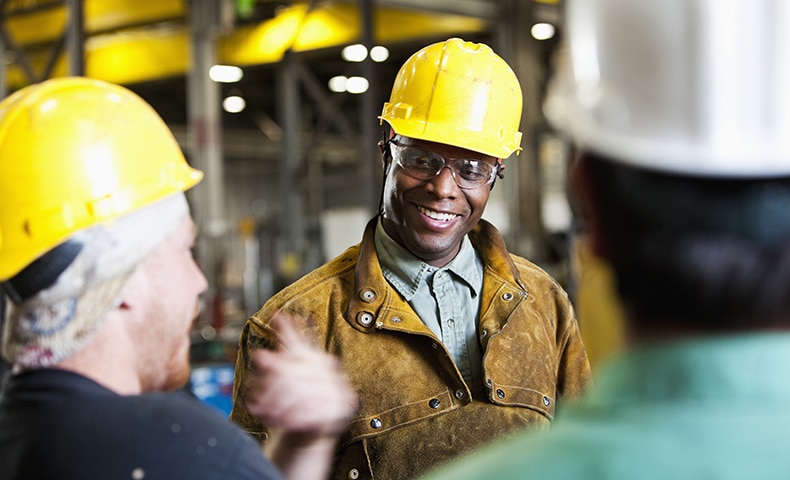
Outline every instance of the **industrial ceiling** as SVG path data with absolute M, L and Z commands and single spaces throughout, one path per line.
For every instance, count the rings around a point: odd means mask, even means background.
M 528 32 L 531 21 L 542 16 L 557 17 L 558 0 L 9 0 L 0 0 L 0 50 L 5 52 L 5 62 L 0 62 L 0 96 L 23 86 L 53 77 L 77 73 L 125 85 L 151 103 L 173 130 L 193 163 L 208 172 L 207 179 L 196 191 L 198 221 L 210 225 L 220 222 L 222 215 L 234 217 L 254 214 L 249 206 L 266 191 L 278 192 L 279 200 L 269 203 L 283 205 L 295 201 L 288 195 L 303 196 L 305 217 L 312 217 L 327 208 L 360 203 L 375 210 L 377 174 L 369 159 L 377 157 L 375 118 L 388 93 L 400 65 L 421 46 L 453 36 L 489 43 L 513 65 L 525 91 L 524 130 L 525 148 L 518 166 L 510 166 L 508 180 L 519 193 L 515 221 L 522 238 L 539 235 L 533 198 L 538 192 L 533 153 L 528 145 L 541 125 L 536 101 L 543 71 Z M 214 85 L 221 97 L 234 92 L 246 98 L 247 108 L 238 114 L 220 113 L 221 159 L 196 138 L 206 131 L 194 123 L 194 111 L 202 102 L 213 103 L 214 96 L 194 96 L 195 71 L 213 63 L 240 66 L 245 74 L 240 82 Z M 342 47 L 358 42 L 388 47 L 390 58 L 382 63 L 348 63 L 341 58 Z M 364 96 L 330 92 L 326 85 L 332 76 L 365 74 L 371 78 L 370 90 Z M 296 102 L 284 103 L 283 73 L 297 77 L 299 92 Z M 299 110 L 298 148 L 289 148 L 287 133 L 295 130 L 285 110 Z M 209 58 L 195 54 L 196 35 L 211 36 Z M 295 217 L 288 208 L 280 221 L 281 228 L 293 228 Z M 296 64 L 284 69 L 286 55 Z M 220 207 L 224 199 L 239 206 Z M 298 234 L 294 231 L 285 243 L 290 245 Z

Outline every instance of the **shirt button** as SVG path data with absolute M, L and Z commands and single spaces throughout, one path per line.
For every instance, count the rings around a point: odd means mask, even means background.
M 376 418 L 375 418 L 371 420 L 370 424 L 372 428 L 377 429 L 381 428 L 382 426 L 382 422 L 380 419 Z
M 456 398 L 460 399 L 464 397 L 464 391 L 460 389 L 458 389 L 457 391 L 456 389 L 455 396 Z
M 501 399 L 504 399 L 505 397 L 505 393 L 503 390 L 499 389 L 497 389 L 496 392 L 497 397 Z
M 348 478 L 351 480 L 355 480 L 359 478 L 359 471 L 356 469 L 350 469 L 348 473 Z
M 368 312 L 362 311 L 364 312 L 360 312 L 357 316 L 357 320 L 359 324 L 366 327 L 371 325 L 372 324 L 374 319 L 373 315 L 369 312 Z
M 430 408 L 435 409 L 439 408 L 440 404 L 440 401 L 437 399 L 431 399 L 429 402 L 429 404 Z
M 375 300 L 377 296 L 375 292 L 373 290 L 369 289 L 365 289 L 361 291 L 360 291 L 359 295 L 361 300 L 365 302 L 369 303 Z
M 454 319 L 449 319 L 447 323 L 449 327 L 453 327 L 455 322 Z

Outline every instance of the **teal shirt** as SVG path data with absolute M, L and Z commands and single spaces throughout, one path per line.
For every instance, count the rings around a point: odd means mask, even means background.
M 670 479 L 674 480 L 790 478 L 790 332 L 736 335 L 677 342 L 624 353 L 601 370 L 594 387 L 581 403 L 559 413 L 549 432 L 525 432 L 476 452 L 427 476 L 429 480 L 497 479 L 565 479 L 569 480 Z
M 482 363 L 477 331 L 483 275 L 483 264 L 468 237 L 464 237 L 459 252 L 454 259 L 442 268 L 431 266 L 416 257 L 392 239 L 385 231 L 379 221 L 375 234 L 375 245 L 384 277 L 406 300 L 425 324 L 445 345 L 464 379 L 472 384 L 482 382 Z

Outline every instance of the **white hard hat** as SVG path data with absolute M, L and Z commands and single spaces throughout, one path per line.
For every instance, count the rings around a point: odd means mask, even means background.
M 790 0 L 568 0 L 566 8 L 566 52 L 550 85 L 543 111 L 553 126 L 567 134 L 580 147 L 631 165 L 685 175 L 724 177 L 790 176 Z

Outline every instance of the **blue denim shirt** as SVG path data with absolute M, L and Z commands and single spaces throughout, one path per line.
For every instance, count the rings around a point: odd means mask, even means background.
M 442 268 L 434 267 L 422 261 L 396 242 L 387 234 L 379 221 L 375 235 L 375 245 L 384 277 L 404 298 L 412 307 L 421 319 L 444 344 L 465 380 L 470 383 L 478 383 L 482 378 L 481 353 L 477 332 L 483 274 L 483 263 L 468 238 L 464 237 L 459 252 L 453 260 Z

